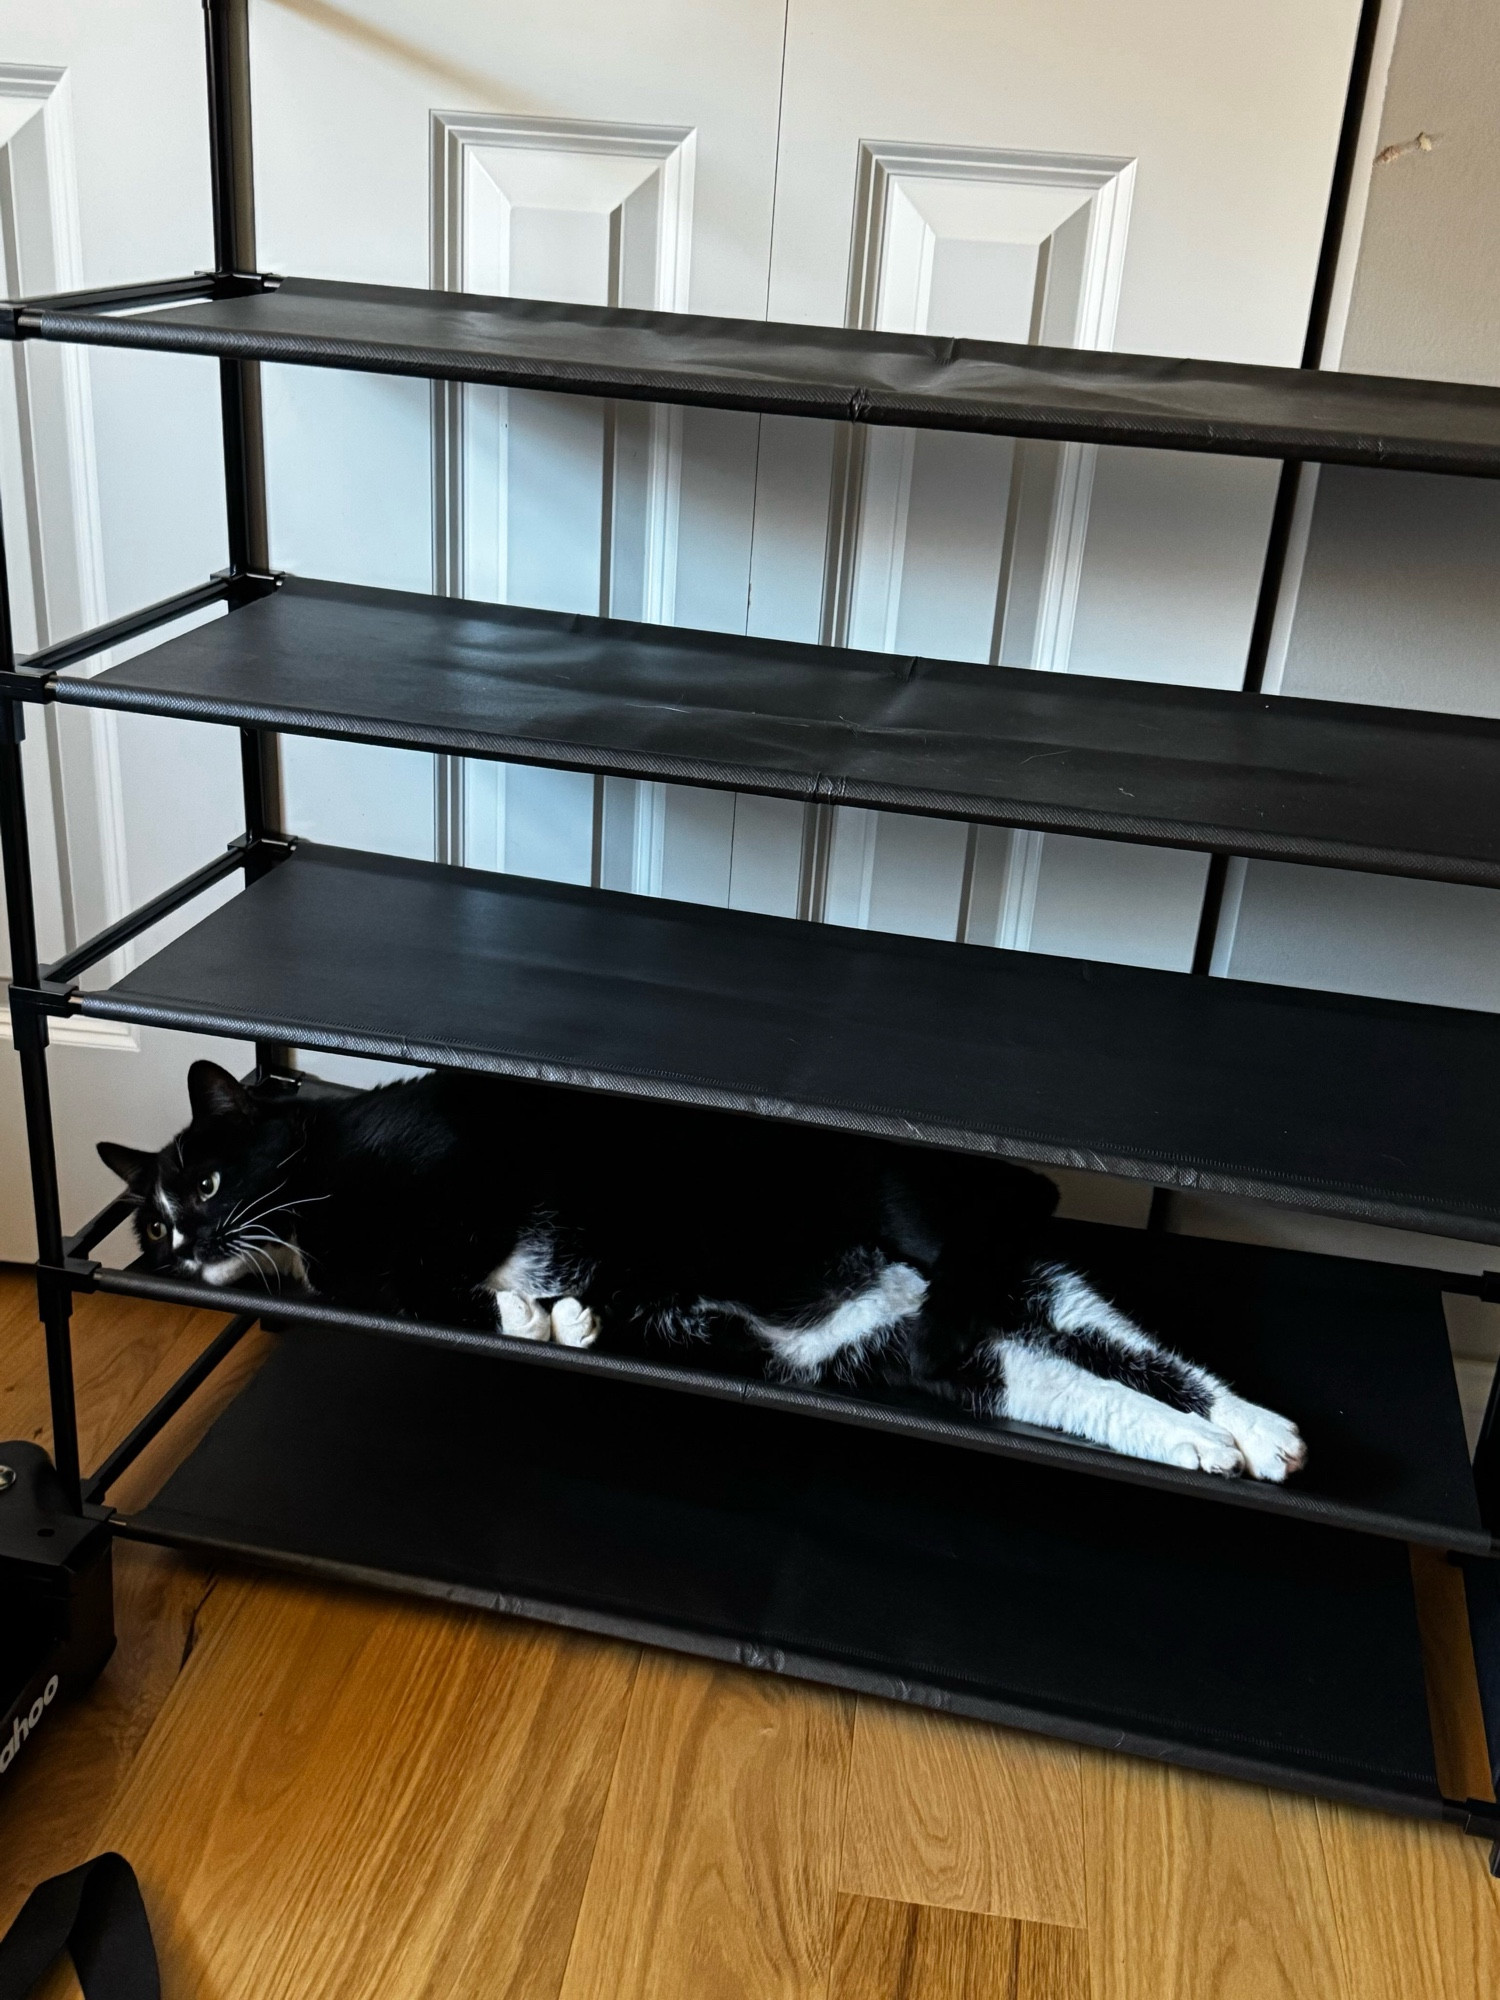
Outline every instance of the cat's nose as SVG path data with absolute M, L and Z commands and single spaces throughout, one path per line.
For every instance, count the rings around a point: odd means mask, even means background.
M 180 1252 L 184 1246 L 186 1239 L 184 1234 L 181 1230 L 174 1227 L 171 1236 L 171 1242 L 174 1252 Z

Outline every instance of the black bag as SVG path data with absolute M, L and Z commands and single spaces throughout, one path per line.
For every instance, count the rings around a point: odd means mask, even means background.
M 71 1954 L 85 2000 L 160 2000 L 159 1970 L 149 1923 L 134 1871 L 121 1855 L 110 1852 L 36 1886 L 7 1934 L 0 1941 L 0 2000 L 25 2000 L 64 1948 Z
M 75 1513 L 46 1453 L 32 1442 L 0 1442 L 0 1784 L 24 1756 L 34 1737 L 67 1696 L 88 1686 L 114 1651 L 110 1530 L 105 1519 Z M 0 2000 L 22 2000 L 63 1949 L 70 1950 L 86 2000 L 160 2000 L 156 1958 L 135 1875 L 120 1855 L 108 1854 L 36 1887 L 0 1946 Z

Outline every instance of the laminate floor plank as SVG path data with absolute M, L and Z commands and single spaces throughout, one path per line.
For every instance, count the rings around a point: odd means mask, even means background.
M 1494 1799 L 1494 1792 L 1482 1704 L 1470 1637 L 1464 1571 L 1440 1550 L 1412 1545 L 1409 1553 L 1421 1641 L 1435 1758 L 1440 1783 L 1446 1796 L 1461 1799 Z
M 100 1828 L 141 1744 L 197 1641 L 212 1625 L 222 1607 L 210 1565 L 138 1544 L 116 1543 L 113 1552 L 117 1650 L 92 1688 L 37 1735 L 0 1789 L 0 1929 L 8 1923 L 35 1882 L 78 1864 L 98 1849 Z M 81 1448 L 90 1465 L 137 1420 L 223 1323 L 223 1318 L 97 1295 L 77 1300 L 74 1325 Z M 0 1436 L 50 1444 L 42 1338 L 31 1274 L 0 1270 Z M 177 1418 L 172 1439 L 157 1441 L 155 1468 L 141 1466 L 138 1477 L 154 1482 L 169 1454 L 187 1449 L 195 1429 L 211 1419 L 212 1398 L 202 1408 Z
M 829 2000 L 1089 2000 L 1087 1940 L 1077 1929 L 978 1915 L 970 1912 L 857 1896 L 839 1897 Z
M 117 1544 L 114 1551 L 117 1650 L 92 1688 L 39 1731 L 0 1788 L 0 1931 L 4 1930 L 35 1883 L 85 1861 L 99 1849 L 103 1824 L 145 1737 L 168 1696 L 198 1635 L 218 1616 L 222 1605 L 210 1569 L 160 1550 Z
M 1079 1927 L 1086 1921 L 1081 1759 L 1074 1747 L 883 1701 L 861 1698 L 856 1719 L 839 1886 L 847 1894 Z
M 233 2000 L 468 2000 L 556 2000 L 623 1721 L 635 1660 L 633 1650 L 481 1615 L 257 1579 L 185 1675 L 137 1762 L 104 1832 L 135 1863 L 153 1916 L 168 1995 Z
M 825 2000 L 834 1919 L 839 1840 L 853 1722 L 853 1700 L 764 1675 L 649 1652 L 642 1658 L 562 1991 L 564 2000 Z
M 1456 1837 L 1452 1827 L 1395 1819 L 1319 1803 L 1316 1807 L 1334 1892 L 1337 1935 L 1353 2000 L 1492 2000 L 1500 1991 L 1500 1883 L 1488 1874 L 1486 1846 L 1476 1839 Z
M 1083 1760 L 1092 2000 L 1367 2000 L 1364 1993 L 1346 1986 L 1334 1906 L 1314 1802 L 1136 1760 L 1086 1753 Z
M 225 1325 L 228 1316 L 97 1293 L 76 1296 L 71 1326 L 80 1455 L 86 1474 L 96 1467 Z M 28 1273 L 0 1270 L 0 1437 L 26 1439 L 52 1449 L 41 1328 L 37 1320 L 34 1285 Z M 143 1503 L 199 1439 L 272 1348 L 271 1337 L 254 1328 L 109 1493 L 110 1503 L 126 1510 Z
M 81 1457 L 88 1468 L 137 1420 L 225 1322 L 226 1316 L 99 1294 L 76 1296 L 71 1326 Z M 0 1273 L 0 1433 L 51 1446 L 42 1329 L 37 1319 L 34 1284 L 29 1274 L 11 1269 Z

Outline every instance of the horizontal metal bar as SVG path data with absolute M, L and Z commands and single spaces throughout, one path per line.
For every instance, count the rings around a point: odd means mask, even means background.
M 236 580 L 227 573 L 18 660 L 18 671 L 35 676 L 51 674 L 159 626 L 228 598 L 236 587 Z
M 1488 1271 L 1481 1273 L 1438 1272 L 1434 1275 L 1442 1292 L 1476 1297 L 1485 1302 L 1500 1303 L 1500 1272 Z
M 99 316 L 195 300 L 226 299 L 277 289 L 283 280 L 277 274 L 242 271 L 202 271 L 174 278 L 0 302 L 0 338 L 18 340 L 45 335 L 37 322 L 43 315 L 72 314 Z
M 0 306 L 0 336 L 15 339 L 26 338 L 36 330 L 25 323 L 27 314 L 58 311 L 105 312 L 215 296 L 216 277 L 212 272 L 200 272 L 181 277 L 8 301 Z
M 483 1331 L 372 1313 L 293 1293 L 284 1295 L 236 1287 L 214 1287 L 134 1269 L 120 1270 L 94 1264 L 73 1264 L 62 1274 L 73 1287 L 212 1310 L 251 1311 L 269 1319 L 359 1330 L 421 1344 L 537 1366 L 571 1369 L 587 1374 L 779 1410 L 881 1432 L 920 1437 L 936 1443 L 1057 1466 L 1134 1485 L 1163 1487 L 1258 1511 L 1288 1514 L 1279 1488 L 1254 1481 L 1232 1481 L 1125 1457 L 1050 1432 L 1008 1423 L 981 1425 L 813 1389 L 799 1389 L 760 1379 L 715 1374 L 681 1365 L 564 1348 Z M 1429 1521 L 1339 1505 L 1297 1517 L 1486 1557 L 1500 1552 L 1486 1530 L 1450 1530 Z
M 1444 1799 L 1445 1817 L 1462 1828 L 1466 1833 L 1482 1838 L 1494 1840 L 1500 1839 L 1500 1805 L 1493 1801 L 1470 1799 L 1461 1801 Z
M 43 980 L 63 985 L 238 869 L 246 867 L 252 857 L 270 850 L 276 860 L 284 859 L 292 850 L 290 843 L 264 841 L 253 843 L 241 838 L 223 854 L 80 945 L 72 952 L 43 970 Z
M 64 1259 L 76 1259 L 85 1257 L 102 1241 L 131 1216 L 137 1204 L 136 1197 L 127 1193 L 117 1196 L 87 1222 L 79 1232 L 64 1240 Z
M 257 1314 L 243 1313 L 236 1316 L 215 1337 L 84 1483 L 83 1498 L 86 1504 L 99 1502 L 110 1487 L 164 1428 L 256 1322 Z

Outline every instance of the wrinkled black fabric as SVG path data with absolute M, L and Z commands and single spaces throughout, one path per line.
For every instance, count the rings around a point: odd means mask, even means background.
M 1272 1199 L 1444 1233 L 1500 1242 L 1500 1020 L 1489 1014 L 945 943 L 302 844 L 294 856 L 104 992 L 81 996 L 83 1012 L 155 1024 L 701 1103 L 961 1149 Z
M 33 308 L 21 315 L 25 328 L 44 337 L 855 421 L 1495 476 L 1500 474 L 1500 391 L 1488 388 L 1310 371 L 550 303 L 289 278 L 275 290 L 118 317 Z
M 1500 725 L 1496 721 L 834 649 L 291 578 L 277 591 L 92 678 L 61 679 L 56 692 L 66 701 L 857 805 L 1500 887 Z
M 0 2000 L 24 2000 L 64 1949 L 71 1954 L 85 2000 L 160 2000 L 159 1972 L 148 1919 L 134 1872 L 123 1856 L 109 1851 L 72 1870 L 41 1883 L 33 1890 L 0 1945 Z

